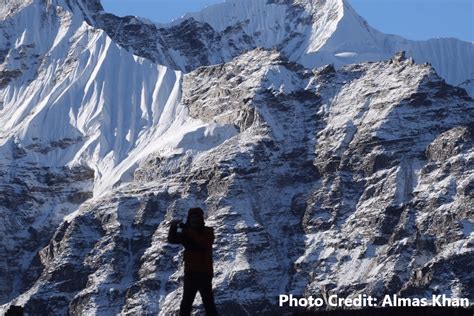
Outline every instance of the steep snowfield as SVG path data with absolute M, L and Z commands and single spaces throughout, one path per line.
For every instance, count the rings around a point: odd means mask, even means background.
M 438 73 L 449 83 L 456 86 L 474 76 L 474 43 L 467 42 L 452 38 L 443 38 L 424 41 L 417 41 L 407 40 L 399 36 L 384 34 L 369 26 L 365 20 L 359 16 L 349 4 L 345 1 L 343 19 L 340 20 L 336 31 L 320 50 L 323 53 L 330 54 L 337 58 L 332 57 L 332 61 L 336 66 L 349 63 L 369 61 L 385 60 L 398 51 L 406 51 L 407 56 L 414 58 L 417 63 L 431 63 Z M 354 56 L 335 56 L 337 53 L 352 52 Z M 309 67 L 308 58 L 302 62 Z M 471 86 L 469 92 L 474 93 Z
M 8 71 L 16 71 L 20 73 L 17 78 L 0 91 L 0 127 L 1 150 L 6 156 L 13 141 L 29 151 L 24 161 L 38 163 L 46 167 L 86 165 L 96 171 L 95 193 L 99 194 L 122 181 L 130 180 L 136 164 L 150 153 L 159 149 L 164 151 L 187 150 L 186 144 L 180 140 L 188 133 L 196 133 L 205 146 L 211 146 L 215 139 L 222 141 L 233 134 L 233 129 L 203 124 L 186 116 L 186 109 L 180 104 L 181 88 L 181 72 L 162 66 L 132 55 L 118 46 L 102 31 L 91 28 L 78 14 L 74 15 L 67 6 L 48 6 L 36 1 L 2 23 L 13 26 L 7 30 L 8 42 L 12 43 L 2 68 Z M 211 145 L 205 141 L 207 134 L 212 136 Z M 193 144 L 195 151 L 201 150 Z M 60 148 L 53 148 L 60 142 Z M 37 25 L 43 25 L 40 31 Z
M 318 51 L 336 30 L 339 22 L 343 17 L 343 2 L 339 0 L 322 1 L 318 0 L 298 0 L 293 3 L 286 1 L 238 0 L 229 0 L 222 4 L 214 5 L 195 13 L 186 14 L 182 18 L 172 22 L 172 25 L 176 25 L 187 19 L 192 18 L 203 23 L 208 23 L 215 31 L 222 32 L 237 25 L 242 25 L 242 31 L 254 39 L 262 47 L 271 48 L 288 41 L 290 33 L 304 33 L 307 47 L 302 47 L 305 51 L 298 54 Z M 299 16 L 291 16 L 293 9 Z

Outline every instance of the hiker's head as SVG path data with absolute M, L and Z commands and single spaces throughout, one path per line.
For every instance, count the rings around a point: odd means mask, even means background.
M 202 209 L 197 207 L 195 208 L 190 208 L 188 212 L 187 219 L 187 224 L 192 227 L 197 228 L 203 227 L 204 225 L 204 213 Z

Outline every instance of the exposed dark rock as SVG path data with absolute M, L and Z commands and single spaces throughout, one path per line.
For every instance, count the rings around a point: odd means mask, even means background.
M 19 70 L 4 70 L 0 71 L 0 89 L 2 89 L 8 86 L 9 83 L 16 78 L 18 78 L 23 73 Z

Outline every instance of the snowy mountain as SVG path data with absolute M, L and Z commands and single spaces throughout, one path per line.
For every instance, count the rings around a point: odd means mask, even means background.
M 276 299 L 282 293 L 322 295 L 363 293 L 378 296 L 388 293 L 427 297 L 436 292 L 474 299 L 472 274 L 474 153 L 474 102 L 465 90 L 446 84 L 468 83 L 474 73 L 473 44 L 449 38 L 416 43 L 372 29 L 345 1 L 299 0 L 233 0 L 184 17 L 169 24 L 159 25 L 134 17 L 117 17 L 105 12 L 98 0 L 0 0 L 0 249 L 4 255 L 0 262 L 0 308 L 4 310 L 11 304 L 21 304 L 33 314 L 168 314 L 176 309 L 182 275 L 180 249 L 165 243 L 169 219 L 183 217 L 188 207 L 197 205 L 206 208 L 210 225 L 216 227 L 215 268 L 216 299 L 222 312 L 239 315 L 248 310 L 273 313 L 278 309 Z
M 474 91 L 474 44 L 450 38 L 433 39 L 426 41 L 410 41 L 399 36 L 383 34 L 371 27 L 364 19 L 360 17 L 345 0 L 228 0 L 224 3 L 209 7 L 200 12 L 188 14 L 168 25 L 157 25 L 132 17 L 119 18 L 110 14 L 96 13 L 92 19 L 94 25 L 105 30 L 116 41 L 136 54 L 156 61 L 161 64 L 168 64 L 177 69 L 189 71 L 203 65 L 208 65 L 228 61 L 246 51 L 261 47 L 278 50 L 290 59 L 310 68 L 332 63 L 338 68 L 348 64 L 369 61 L 386 60 L 399 51 L 404 51 L 418 63 L 430 63 L 447 82 L 456 86 L 461 85 L 472 95 Z

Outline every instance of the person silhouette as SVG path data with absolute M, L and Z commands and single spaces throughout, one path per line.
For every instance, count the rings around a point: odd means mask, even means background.
M 192 305 L 198 290 L 201 295 L 206 315 L 211 316 L 217 315 L 217 311 L 212 290 L 213 267 L 212 248 L 214 240 L 214 232 L 213 228 L 205 226 L 204 219 L 204 213 L 202 209 L 197 207 L 188 209 L 186 223 L 176 220 L 171 221 L 168 236 L 168 242 L 174 244 L 182 244 L 184 247 L 184 275 L 183 294 L 180 306 L 180 316 L 186 316 L 191 315 Z

